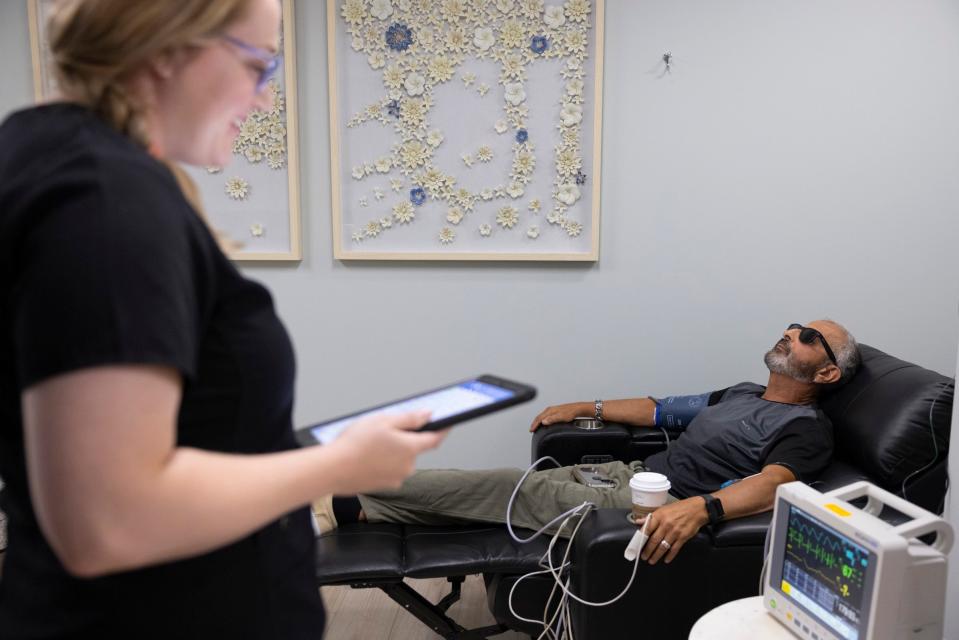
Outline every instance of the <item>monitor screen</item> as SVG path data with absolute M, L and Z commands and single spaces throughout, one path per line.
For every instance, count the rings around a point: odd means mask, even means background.
M 868 620 L 869 596 L 869 581 L 875 568 L 876 556 L 872 552 L 790 503 L 779 590 L 839 637 L 848 640 L 860 640 Z

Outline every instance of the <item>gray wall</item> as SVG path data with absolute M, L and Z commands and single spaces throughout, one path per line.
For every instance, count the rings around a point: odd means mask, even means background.
M 743 379 L 764 380 L 761 355 L 787 323 L 828 315 L 846 324 L 863 341 L 952 376 L 956 365 L 959 252 L 959 5 L 949 0 L 805 0 L 607 1 L 601 260 L 596 265 L 344 264 L 331 259 L 325 2 L 297 2 L 297 36 L 305 259 L 295 266 L 248 266 L 245 271 L 269 285 L 297 346 L 299 366 L 297 421 L 305 423 L 480 371 L 501 373 L 538 384 L 541 397 L 529 405 L 456 429 L 441 449 L 424 457 L 425 466 L 521 465 L 528 460 L 527 424 L 543 405 L 572 400 L 711 389 Z M 29 101 L 31 93 L 24 1 L 0 0 L 0 114 Z M 651 72 L 666 49 L 675 55 L 674 73 L 661 78 Z M 953 613 L 951 637 L 959 636 L 959 621 Z

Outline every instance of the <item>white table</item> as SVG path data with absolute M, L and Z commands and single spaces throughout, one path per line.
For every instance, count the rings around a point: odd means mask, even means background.
M 796 640 L 796 636 L 792 634 L 766 612 L 762 604 L 762 596 L 755 596 L 726 603 L 704 614 L 693 627 L 688 640 Z

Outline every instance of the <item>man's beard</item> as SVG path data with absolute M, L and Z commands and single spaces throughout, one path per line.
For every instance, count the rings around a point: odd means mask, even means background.
M 813 383 L 818 367 L 812 364 L 796 363 L 790 358 L 791 352 L 788 342 L 782 339 L 770 350 L 764 355 L 764 361 L 770 372 L 783 375 L 805 383 Z M 776 347 L 782 345 L 783 350 L 779 351 Z

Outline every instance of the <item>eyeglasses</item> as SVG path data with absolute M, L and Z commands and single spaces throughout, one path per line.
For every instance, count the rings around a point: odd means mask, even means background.
M 264 67 L 258 71 L 259 75 L 255 89 L 256 93 L 261 93 L 268 83 L 274 76 L 278 69 L 282 59 L 282 55 L 273 53 L 265 49 L 252 45 L 232 36 L 224 34 L 221 38 L 232 45 L 249 54 L 258 60 L 264 63 Z
M 799 330 L 799 341 L 810 346 L 817 338 L 823 346 L 830 361 L 834 364 L 838 366 L 837 360 L 832 350 L 823 335 L 817 330 L 813 328 L 804 326 L 797 323 L 791 323 L 786 330 Z

